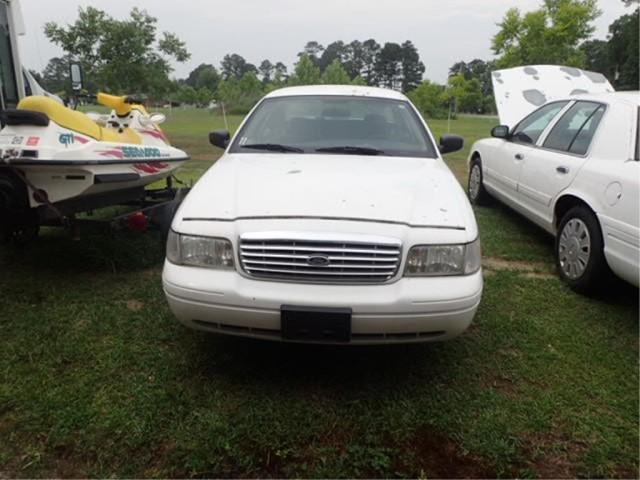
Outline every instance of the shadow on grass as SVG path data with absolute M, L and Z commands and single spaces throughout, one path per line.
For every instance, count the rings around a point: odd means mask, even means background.
M 545 262 L 553 265 L 554 237 L 515 211 L 495 200 L 491 205 L 484 207 L 475 207 L 474 211 L 478 222 L 483 249 L 483 255 L 487 257 L 497 257 L 509 260 L 515 260 Z
M 640 290 L 613 274 L 604 278 L 605 283 L 600 290 L 590 296 L 594 300 L 612 306 L 623 306 L 638 309 L 640 301 Z
M 161 265 L 164 258 L 164 240 L 159 232 L 150 231 L 143 234 L 125 231 L 119 232 L 110 231 L 105 225 L 95 225 L 90 227 L 83 227 L 75 237 L 69 232 L 61 229 L 44 229 L 39 238 L 25 246 L 20 247 L 12 244 L 0 244 L 0 267 L 7 272 L 10 268 L 13 274 L 71 276 L 75 274 L 95 274 L 129 272 Z
M 488 207 L 494 209 L 511 222 L 516 229 L 522 234 L 530 236 L 533 241 L 546 244 L 552 248 L 554 244 L 554 237 L 520 213 L 504 204 L 494 199 Z
M 345 391 L 376 390 L 386 387 L 401 388 L 404 383 L 419 380 L 424 383 L 433 380 L 453 380 L 457 374 L 455 358 L 464 354 L 463 344 L 458 342 L 367 346 L 347 346 L 309 345 L 268 341 L 198 332 L 191 364 L 205 377 L 222 375 L 232 382 L 259 384 L 272 387 L 279 385 L 285 389 L 303 390 L 307 387 L 317 386 Z

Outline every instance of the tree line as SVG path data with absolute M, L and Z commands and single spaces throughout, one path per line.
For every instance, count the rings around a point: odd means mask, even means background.
M 381 86 L 407 92 L 416 88 L 422 80 L 425 67 L 414 44 L 409 40 L 401 44 L 390 42 L 381 45 L 372 38 L 363 42 L 355 40 L 347 44 L 341 41 L 333 42 L 325 48 L 316 41 L 309 41 L 298 54 L 298 60 L 291 73 L 282 62 L 275 62 L 265 59 L 257 66 L 248 62 L 239 54 L 229 54 L 224 57 L 218 69 L 212 64 L 202 64 L 192 71 L 186 79 L 179 81 L 176 97 L 181 102 L 193 104 L 207 104 L 214 100 L 225 103 L 231 111 L 245 112 L 266 92 L 285 86 L 320 84 L 345 84 Z
M 594 21 L 600 13 L 596 0 L 543 0 L 539 9 L 525 13 L 514 7 L 506 12 L 492 41 L 492 49 L 496 58 L 491 60 L 457 61 L 450 67 L 447 83 L 440 84 L 424 79 L 426 68 L 415 45 L 409 40 L 401 43 L 388 42 L 381 45 L 374 39 L 332 42 L 325 47 L 316 41 L 309 41 L 298 54 L 298 60 L 290 71 L 284 63 L 265 59 L 256 66 L 237 53 L 225 55 L 218 67 L 210 63 L 199 64 L 185 79 L 171 79 L 171 61 L 184 62 L 191 57 L 185 45 L 175 34 L 156 31 L 157 19 L 134 7 L 128 19 L 115 19 L 94 7 L 80 8 L 77 22 L 65 26 L 49 23 L 45 25 L 45 35 L 65 51 L 65 56 L 51 59 L 39 78 L 45 88 L 52 92 L 69 93 L 68 71 L 70 62 L 79 62 L 84 67 L 87 90 L 100 90 L 117 93 L 142 93 L 157 101 L 203 106 L 221 102 L 231 112 L 246 113 L 265 93 L 284 86 L 319 84 L 353 84 L 385 87 L 405 92 L 426 116 L 441 118 L 452 112 L 491 113 L 495 111 L 490 73 L 495 69 L 532 64 L 561 64 L 599 71 L 606 75 L 617 89 L 638 89 L 638 23 L 639 9 L 616 20 L 611 26 L 606 40 L 593 40 Z M 628 5 L 636 6 L 639 0 L 622 0 Z

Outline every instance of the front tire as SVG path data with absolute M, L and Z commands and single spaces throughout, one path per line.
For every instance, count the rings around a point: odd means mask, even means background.
M 470 168 L 468 182 L 468 195 L 472 204 L 480 206 L 489 204 L 490 196 L 483 184 L 483 177 L 481 163 L 479 158 L 474 158 L 471 163 Z
M 593 293 L 597 288 L 606 284 L 610 271 L 604 255 L 604 242 L 600 226 L 596 217 L 592 211 L 584 206 L 577 206 L 570 209 L 561 220 L 556 238 L 555 252 L 556 256 L 556 266 L 561 277 L 574 291 L 584 294 Z

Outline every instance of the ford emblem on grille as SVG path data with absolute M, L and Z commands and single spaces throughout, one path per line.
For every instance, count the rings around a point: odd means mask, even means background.
M 324 255 L 312 255 L 307 258 L 307 263 L 312 266 L 327 266 L 331 263 L 328 257 Z

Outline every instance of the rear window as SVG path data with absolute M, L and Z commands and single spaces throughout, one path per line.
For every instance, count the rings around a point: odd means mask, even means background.
M 589 149 L 605 110 L 605 106 L 599 103 L 579 101 L 569 108 L 552 129 L 545 140 L 543 147 L 551 149 L 581 155 L 585 155 Z

